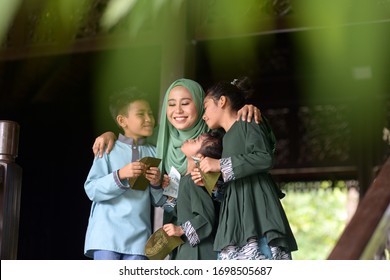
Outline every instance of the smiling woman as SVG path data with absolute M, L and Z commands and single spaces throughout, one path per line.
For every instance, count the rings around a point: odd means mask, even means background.
M 167 117 L 169 121 L 172 125 L 178 129 L 184 129 L 192 126 L 192 124 L 197 120 L 198 116 L 197 108 L 192 100 L 191 92 L 185 87 L 181 86 L 177 86 L 170 91 L 168 98 Z
M 158 136 L 158 143 L 156 149 L 157 157 L 162 158 L 163 162 L 161 168 L 162 173 L 168 173 L 173 165 L 178 170 L 181 175 L 184 175 L 187 169 L 187 161 L 185 156 L 181 150 L 182 143 L 187 140 L 196 138 L 200 135 L 208 130 L 208 128 L 202 117 L 204 110 L 203 106 L 204 92 L 199 83 L 189 79 L 178 79 L 172 83 L 166 92 L 163 102 L 160 118 L 160 124 Z
M 205 96 L 205 92 L 200 84 L 190 79 L 182 78 L 173 82 L 166 91 L 162 104 L 160 116 L 160 123 L 156 148 L 156 157 L 162 159 L 160 167 L 161 174 L 170 174 L 172 168 L 176 170 L 179 175 L 178 181 L 186 174 L 188 161 L 181 149 L 183 142 L 189 139 L 194 139 L 203 133 L 207 132 L 209 129 L 202 117 L 204 113 L 203 100 Z M 174 223 L 174 217 L 172 211 L 176 204 L 176 199 L 169 199 L 165 205 L 162 219 L 163 224 Z M 243 120 L 251 120 L 254 113 L 254 106 L 246 105 L 237 113 L 237 118 L 241 118 L 241 111 Z M 104 135 L 96 140 L 94 146 L 94 153 L 103 151 L 105 144 L 109 142 Z M 260 118 L 260 111 L 257 109 L 257 114 L 253 116 L 257 122 Z M 159 226 L 161 222 L 157 221 L 155 226 Z

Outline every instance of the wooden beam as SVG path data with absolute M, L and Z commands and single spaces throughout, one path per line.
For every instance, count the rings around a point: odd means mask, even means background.
M 382 220 L 386 218 L 385 214 L 390 204 L 390 158 L 388 158 L 382 168 L 360 203 L 354 216 L 346 227 L 336 245 L 328 257 L 329 260 L 355 260 L 363 258 L 367 258 L 367 256 L 364 252 L 373 238 L 376 238 L 377 229 L 384 231 L 381 235 L 387 234 L 388 228 L 383 228 L 380 224 Z

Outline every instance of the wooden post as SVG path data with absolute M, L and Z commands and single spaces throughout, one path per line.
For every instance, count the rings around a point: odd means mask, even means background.
M 16 156 L 17 158 L 19 134 L 19 126 L 16 122 L 10 121 L 0 121 L 0 243 L 1 259 L 17 259 L 17 255 L 19 231 L 20 203 L 22 171 L 21 167 L 15 163 Z

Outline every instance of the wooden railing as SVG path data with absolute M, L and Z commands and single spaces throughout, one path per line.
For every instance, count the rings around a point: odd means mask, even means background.
M 382 257 L 389 258 L 390 226 L 390 156 L 381 169 L 379 173 L 359 204 L 357 210 L 349 223 L 346 227 L 332 251 L 328 257 L 329 260 L 347 260 L 370 259 L 377 259 Z

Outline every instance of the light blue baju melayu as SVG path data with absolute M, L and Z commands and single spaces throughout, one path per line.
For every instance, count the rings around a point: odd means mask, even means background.
M 84 186 L 85 191 L 92 203 L 86 236 L 84 252 L 87 257 L 93 258 L 93 252 L 96 250 L 108 250 L 123 254 L 127 254 L 144 255 L 144 248 L 147 240 L 151 234 L 151 205 L 160 206 L 165 202 L 165 197 L 162 193 L 162 189 L 149 186 L 145 191 L 135 190 L 131 189 L 127 180 L 119 180 L 117 172 L 118 170 L 129 163 L 146 156 L 150 156 L 155 157 L 155 147 L 138 140 L 138 145 L 134 145 L 133 140 L 120 134 L 112 151 L 108 155 L 105 153 L 102 158 L 95 158 Z

